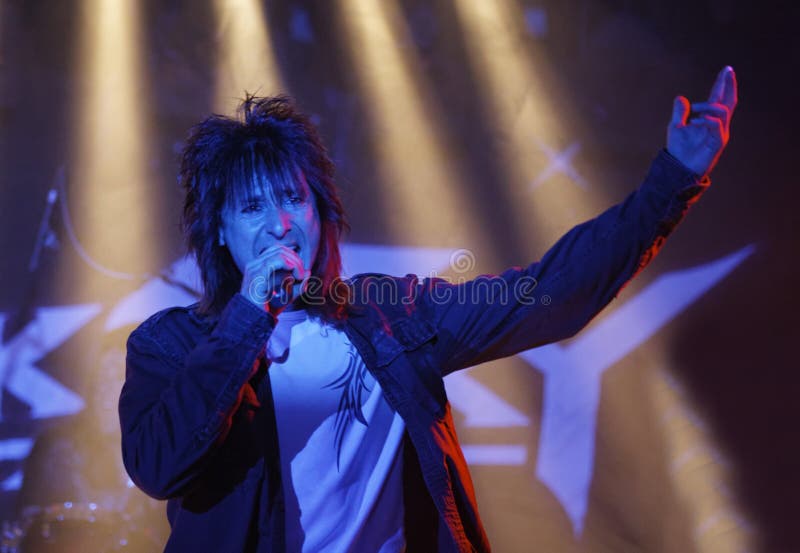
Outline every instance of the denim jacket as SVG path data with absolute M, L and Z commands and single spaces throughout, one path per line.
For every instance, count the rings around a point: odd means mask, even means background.
M 460 284 L 434 278 L 421 280 L 411 274 L 401 278 L 375 274 L 360 275 L 351 279 L 351 308 L 343 328 L 383 391 L 389 404 L 405 421 L 403 472 L 407 551 L 471 552 L 491 550 L 477 511 L 472 482 L 458 442 L 442 378 L 450 372 L 572 336 L 587 324 L 653 256 L 710 182 L 699 179 L 663 150 L 658 154 L 643 184 L 621 203 L 569 231 L 536 263 Z M 143 323 L 129 338 L 126 379 L 119 403 L 124 464 L 136 485 L 153 497 L 168 500 L 167 511 L 172 530 L 166 552 L 284 552 L 284 520 L 277 433 L 264 348 L 276 319 L 237 294 L 218 317 L 201 317 L 193 307 L 175 307 L 158 313 Z

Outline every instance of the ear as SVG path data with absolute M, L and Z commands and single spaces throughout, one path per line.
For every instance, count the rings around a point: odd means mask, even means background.
M 224 237 L 223 230 L 222 228 L 219 229 L 218 238 L 218 245 L 221 246 L 225 246 L 225 241 Z

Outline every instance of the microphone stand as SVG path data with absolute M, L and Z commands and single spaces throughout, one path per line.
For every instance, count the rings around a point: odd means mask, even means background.
M 58 190 L 63 187 L 65 180 L 65 169 L 63 165 L 57 169 L 54 179 L 54 184 L 48 192 L 44 211 L 38 229 L 37 236 L 27 268 L 28 278 L 19 308 L 9 314 L 3 326 L 2 337 L 2 343 L 6 344 L 16 336 L 34 317 L 34 305 L 38 292 L 42 273 L 39 269 L 41 254 L 44 247 L 58 248 L 58 241 L 51 227 L 51 221 L 54 207 L 58 198 Z

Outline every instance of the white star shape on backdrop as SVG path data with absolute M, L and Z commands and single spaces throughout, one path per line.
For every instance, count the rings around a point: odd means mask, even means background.
M 553 492 L 569 514 L 576 535 L 580 535 L 586 510 L 594 459 L 594 441 L 601 377 L 604 371 L 644 342 L 741 263 L 755 249 L 750 246 L 719 260 L 697 267 L 663 275 L 596 325 L 591 326 L 567 346 L 555 344 L 524 352 L 519 356 L 545 375 L 544 403 L 536 474 Z M 31 407 L 31 418 L 46 418 L 76 413 L 84 407 L 82 398 L 37 367 L 36 362 L 63 343 L 103 310 L 99 303 L 73 306 L 40 308 L 31 322 L 7 344 L 0 345 L 0 381 L 6 389 Z M 422 277 L 435 276 L 448 268 L 454 250 L 446 249 L 343 244 L 343 257 L 346 276 L 369 271 L 397 275 L 411 272 Z M 530 418 L 471 375 L 469 369 L 448 376 L 445 381 L 452 407 L 463 414 L 465 427 L 480 428 L 527 427 L 530 423 Z M 104 320 L 106 331 L 138 323 L 161 308 L 192 303 L 197 299 L 184 290 L 155 277 L 113 306 Z M 527 461 L 527 447 L 523 444 L 463 444 L 464 455 L 471 464 L 524 465 Z M 182 258 L 168 269 L 169 277 L 194 289 L 200 288 L 197 267 L 190 258 Z M 33 441 L 27 437 L 0 441 L 0 459 L 23 459 L 29 451 Z M 20 475 L 16 474 L 0 484 L 5 490 L 19 487 Z M 0 332 L 6 317 L 0 314 Z

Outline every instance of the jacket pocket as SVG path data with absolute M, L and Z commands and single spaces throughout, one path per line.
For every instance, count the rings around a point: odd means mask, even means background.
M 412 351 L 418 348 L 426 342 L 436 341 L 436 330 L 432 324 L 425 320 L 410 318 L 405 318 L 397 321 L 391 325 L 393 333 L 405 351 Z
M 376 362 L 379 367 L 387 366 L 391 363 L 402 353 L 412 352 L 421 348 L 424 344 L 434 342 L 436 338 L 436 329 L 427 321 L 410 318 L 404 318 L 390 323 L 390 329 L 383 329 L 377 328 L 372 331 L 371 342 L 375 350 Z
M 412 400 L 417 403 L 438 420 L 445 415 L 447 400 L 441 369 L 438 365 L 434 355 L 434 348 L 437 338 L 436 328 L 425 320 L 419 320 L 412 317 L 402 319 L 392 324 L 392 332 L 401 349 L 400 354 L 390 370 L 402 384 Z

